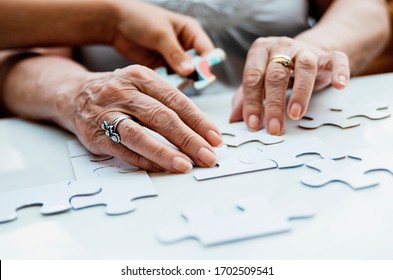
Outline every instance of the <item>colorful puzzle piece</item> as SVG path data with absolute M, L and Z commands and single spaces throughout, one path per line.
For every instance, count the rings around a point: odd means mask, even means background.
M 197 90 L 204 88 L 216 80 L 215 76 L 211 71 L 211 66 L 221 63 L 225 58 L 225 53 L 222 49 L 216 48 L 206 55 L 202 57 L 198 55 L 194 49 L 188 51 L 187 53 L 192 56 L 192 64 L 194 65 L 195 69 L 194 73 L 193 73 L 187 77 L 183 77 L 176 74 L 168 74 L 167 69 L 163 67 L 156 68 L 155 70 L 158 74 L 169 82 L 172 86 L 180 89 L 184 89 L 192 83 Z
M 257 147 L 250 151 L 247 155 L 243 155 L 240 159 L 241 162 L 248 164 L 255 163 L 259 161 L 271 160 L 275 162 L 278 168 L 284 168 L 295 167 L 303 165 L 304 161 L 297 156 L 312 154 L 319 154 L 323 158 L 335 159 L 344 158 L 345 154 L 338 152 L 322 141 L 316 138 L 306 138 L 301 140 L 288 141 L 273 145 Z
M 242 200 L 236 204 L 239 211 L 233 215 L 223 216 L 219 216 L 214 210 L 207 208 L 201 208 L 183 212 L 182 215 L 188 222 L 180 226 L 174 226 L 161 229 L 158 233 L 158 238 L 161 242 L 168 243 L 178 242 L 184 239 L 193 238 L 198 239 L 201 244 L 205 246 L 215 245 L 257 237 L 280 233 L 290 231 L 291 228 L 288 220 L 296 218 L 308 218 L 313 216 L 313 212 L 309 207 L 299 204 L 292 205 L 279 209 L 274 208 L 261 196 Z
M 331 182 L 341 182 L 346 184 L 355 189 L 360 189 L 375 186 L 379 184 L 378 180 L 367 173 L 374 171 L 387 171 L 393 174 L 393 158 L 385 155 L 378 155 L 367 149 L 359 150 L 352 152 L 348 155 L 349 157 L 361 160 L 361 161 L 355 163 L 347 169 L 342 169 L 334 160 L 321 160 L 310 162 L 307 166 L 320 171 L 319 174 L 301 177 L 301 182 L 306 185 L 314 187 L 318 187 L 323 186 Z
M 354 127 L 360 125 L 359 121 L 352 118 L 359 117 L 365 117 L 370 119 L 375 120 L 383 119 L 390 116 L 390 112 L 388 110 L 388 105 L 383 103 L 377 103 L 373 102 L 365 104 L 359 105 L 353 104 L 348 102 L 340 105 L 333 105 L 328 108 L 316 108 L 312 110 L 307 111 L 304 117 L 308 121 L 301 121 L 298 125 L 303 128 L 313 129 L 320 127 L 324 125 L 332 125 L 337 126 L 343 128 L 347 128 Z
M 279 143 L 285 140 L 285 138 L 281 136 L 274 136 L 267 133 L 266 129 L 261 130 L 257 131 L 250 131 L 244 122 L 236 122 L 220 128 L 223 135 L 230 135 L 230 137 L 224 137 L 224 143 L 229 146 L 237 147 L 243 144 L 248 142 L 257 141 L 266 145 Z
M 70 202 L 71 198 L 78 195 L 92 195 L 100 192 L 100 188 L 95 184 L 72 181 L 63 181 L 65 182 L 60 182 L 37 187 L 30 188 L 1 193 L 0 194 L 0 223 L 11 221 L 17 219 L 17 210 L 30 206 L 41 206 L 40 210 L 41 214 L 54 214 L 66 211 L 72 208 Z

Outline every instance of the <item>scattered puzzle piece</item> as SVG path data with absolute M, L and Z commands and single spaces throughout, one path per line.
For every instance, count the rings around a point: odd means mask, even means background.
M 219 148 L 215 148 L 216 153 L 218 160 L 218 166 L 214 167 L 207 168 L 203 168 L 196 170 L 193 174 L 195 179 L 199 181 L 240 174 L 251 172 L 264 170 L 269 169 L 276 168 L 276 164 L 271 160 L 259 161 L 255 163 L 247 164 L 242 163 L 239 159 L 240 157 L 235 149 L 229 150 L 225 145 Z M 253 149 L 254 153 L 256 151 Z
M 250 150 L 248 154 L 244 154 L 240 159 L 241 162 L 248 164 L 255 163 L 259 161 L 271 160 L 275 162 L 278 168 L 284 168 L 295 167 L 303 165 L 304 161 L 297 156 L 309 154 L 319 154 L 323 158 L 335 159 L 344 158 L 345 154 L 338 152 L 322 141 L 316 138 L 306 138 L 293 141 L 288 141 L 273 145 L 258 147 Z
M 0 223 L 7 222 L 17 219 L 17 210 L 30 206 L 41 206 L 40 210 L 41 214 L 54 214 L 66 211 L 72 208 L 70 202 L 69 202 L 71 198 L 77 195 L 92 195 L 100 192 L 100 188 L 95 184 L 84 183 L 73 181 L 63 181 L 65 182 L 60 182 L 37 187 L 30 188 L 1 193 L 0 194 Z
M 152 183 L 147 173 L 134 166 L 115 158 L 96 157 L 91 154 L 85 155 L 86 154 L 77 144 L 70 140 L 69 144 L 70 152 L 75 157 L 71 157 L 71 161 L 75 175 L 78 181 L 84 181 L 93 182 L 101 188 L 101 192 L 93 196 L 77 196 L 72 198 L 71 202 L 73 209 L 79 209 L 93 206 L 106 205 L 105 212 L 109 215 L 113 215 L 124 214 L 135 210 L 135 204 L 131 201 L 139 198 L 157 196 L 157 192 Z M 75 156 L 77 154 L 84 154 L 79 156 Z M 73 151 L 78 151 L 78 153 L 73 153 Z
M 360 125 L 359 121 L 352 118 L 359 117 L 365 117 L 370 119 L 375 120 L 383 119 L 390 116 L 390 112 L 388 110 L 388 105 L 383 103 L 376 103 L 374 102 L 366 104 L 360 105 L 355 105 L 352 103 L 347 102 L 340 105 L 333 105 L 328 108 L 316 108 L 313 110 L 308 110 L 304 117 L 308 121 L 301 121 L 298 125 L 303 128 L 314 129 L 320 127 L 324 125 L 332 125 L 337 126 L 343 128 L 347 128 L 354 127 Z
M 299 204 L 292 205 L 279 209 L 273 208 L 263 197 L 253 197 L 255 198 L 245 199 L 237 203 L 237 207 L 240 211 L 233 215 L 219 217 L 212 209 L 206 208 L 201 208 L 183 212 L 182 215 L 188 222 L 181 226 L 176 226 L 164 228 L 159 231 L 157 236 L 160 241 L 166 243 L 171 243 L 180 241 L 184 239 L 193 238 L 198 239 L 200 243 L 206 246 L 216 245 L 250 238 L 280 233 L 290 231 L 291 228 L 288 220 L 296 218 L 308 218 L 313 216 L 313 211 L 306 206 Z
M 261 130 L 257 131 L 250 131 L 244 122 L 236 122 L 220 128 L 223 135 L 231 135 L 231 137 L 224 137 L 224 143 L 229 146 L 237 147 L 243 144 L 248 142 L 257 141 L 267 145 L 270 144 L 274 144 L 279 143 L 284 141 L 284 137 L 280 136 L 274 136 L 267 133 L 266 129 Z
M 347 169 L 342 169 L 334 160 L 324 160 L 326 159 L 310 162 L 307 166 L 320 171 L 319 174 L 301 177 L 301 182 L 306 185 L 314 187 L 318 187 L 323 186 L 331 182 L 341 182 L 346 184 L 355 189 L 360 189 L 375 186 L 379 184 L 378 180 L 367 173 L 374 171 L 387 171 L 393 174 L 393 159 L 388 156 L 378 155 L 367 149 L 359 150 L 353 152 L 348 155 L 349 157 L 361 160 L 361 161 L 355 163 Z
M 158 74 L 169 82 L 173 86 L 177 88 L 181 89 L 185 88 L 193 82 L 194 88 L 198 90 L 204 88 L 216 80 L 216 76 L 211 73 L 210 67 L 214 65 L 221 63 L 225 58 L 225 53 L 222 49 L 216 48 L 204 57 L 199 56 L 194 49 L 187 51 L 187 53 L 193 57 L 192 62 L 196 70 L 192 74 L 187 77 L 183 77 L 176 74 L 168 74 L 166 67 L 160 67 L 155 70 Z

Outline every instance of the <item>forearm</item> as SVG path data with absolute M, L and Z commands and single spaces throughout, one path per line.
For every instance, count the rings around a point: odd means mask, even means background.
M 72 93 L 77 93 L 89 73 L 82 66 L 67 58 L 57 56 L 33 54 L 24 54 L 9 56 L 6 61 L 3 61 L 1 70 L 4 78 L 0 84 L 0 92 L 5 108 L 14 115 L 33 120 L 40 120 L 51 121 L 56 123 L 71 131 L 74 130 L 71 123 L 66 115 L 68 109 L 66 104 L 73 103 L 73 98 Z
M 390 31 L 389 22 L 389 18 L 384 0 L 335 0 L 331 5 L 319 22 L 311 29 L 298 35 L 295 39 L 312 45 L 327 52 L 337 50 L 346 53 L 349 59 L 351 71 L 354 74 L 360 73 L 364 68 L 383 48 L 387 41 Z
M 4 0 L 0 2 L 0 49 L 41 46 L 80 45 L 98 43 L 110 43 L 115 29 L 118 13 L 115 4 L 119 0 L 37 0 L 33 1 L 29 0 Z

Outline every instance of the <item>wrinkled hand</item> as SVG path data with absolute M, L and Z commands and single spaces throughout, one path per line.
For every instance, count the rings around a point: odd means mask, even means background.
M 338 89 L 344 88 L 350 76 L 348 57 L 340 51 L 327 52 L 286 37 L 269 37 L 267 38 L 260 38 L 255 41 L 249 50 L 243 74 L 243 82 L 233 99 L 233 106 L 230 121 L 232 122 L 244 120 L 250 130 L 259 130 L 264 122 L 269 133 L 275 135 L 283 134 L 285 127 L 286 91 L 292 77 L 294 79 L 291 93 L 287 108 L 287 113 L 289 117 L 295 120 L 302 118 L 306 111 L 313 90 L 319 90 L 331 84 Z M 275 55 L 285 55 L 290 57 L 294 63 L 294 70 L 270 60 Z
M 213 50 L 214 46 L 209 38 L 202 28 L 198 21 L 190 17 L 175 13 L 156 6 L 136 1 L 123 0 L 118 6 L 119 20 L 112 41 L 112 45 L 121 53 L 128 58 L 137 63 L 154 68 L 163 65 L 165 61 L 176 72 L 181 75 L 186 76 L 194 71 L 194 67 L 191 62 L 191 58 L 186 55 L 185 50 L 195 48 L 198 54 L 203 54 Z
M 69 104 L 69 117 L 73 120 L 72 129 L 82 142 L 91 152 L 101 155 L 111 155 L 144 169 L 154 171 L 188 172 L 192 167 L 192 162 L 200 166 L 214 166 L 217 161 L 212 147 L 221 144 L 221 134 L 214 124 L 183 94 L 169 85 L 155 72 L 145 67 L 137 65 L 133 65 L 128 67 L 107 73 L 90 73 L 89 79 L 84 88 Z M 117 131 L 121 138 L 121 143 L 116 143 L 106 136 L 101 126 L 103 121 L 111 122 L 117 115 L 129 115 L 133 118 L 122 120 L 117 127 Z M 163 143 L 149 133 L 142 125 L 160 134 L 178 148 L 178 150 Z

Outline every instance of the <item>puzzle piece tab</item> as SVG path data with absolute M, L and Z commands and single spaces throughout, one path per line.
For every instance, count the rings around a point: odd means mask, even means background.
M 334 160 L 324 160 L 326 159 L 310 162 L 307 166 L 320 171 L 319 174 L 301 177 L 301 182 L 306 185 L 314 187 L 318 187 L 323 186 L 331 182 L 342 182 L 354 189 L 359 189 L 371 187 L 378 185 L 379 181 L 371 175 L 366 173 L 374 171 L 387 171 L 393 174 L 393 160 L 390 156 L 379 155 L 367 149 L 353 151 L 348 155 L 349 157 L 361 160 L 361 161 L 355 163 L 348 168 L 343 170 Z
M 304 117 L 308 121 L 301 121 L 298 125 L 303 128 L 313 129 L 320 127 L 324 125 L 332 125 L 337 126 L 343 128 L 347 128 L 354 127 L 360 125 L 360 121 L 352 118 L 359 117 L 365 117 L 369 119 L 376 120 L 383 119 L 390 116 L 387 104 L 371 102 L 366 104 L 360 105 L 356 105 L 349 103 L 337 105 L 333 105 L 328 108 L 316 108 L 312 110 L 307 111 Z
M 164 243 L 171 243 L 180 241 L 184 239 L 193 238 L 198 240 L 202 245 L 207 246 L 215 245 L 247 239 L 290 231 L 291 228 L 288 220 L 296 218 L 308 218 L 313 216 L 313 211 L 308 207 L 304 205 L 298 204 L 291 205 L 280 209 L 275 209 L 261 196 L 242 200 L 237 203 L 238 213 L 227 216 L 219 216 L 214 210 L 207 208 L 201 208 L 183 212 L 182 215 L 188 222 L 181 226 L 176 226 L 164 228 L 159 231 L 157 236 L 160 241 Z
M 278 168 L 284 168 L 295 167 L 303 165 L 304 161 L 297 156 L 312 154 L 319 154 L 323 158 L 335 159 L 344 158 L 346 155 L 335 150 L 325 143 L 316 138 L 305 138 L 300 140 L 288 141 L 273 145 L 264 146 L 258 147 L 250 151 L 247 155 L 243 155 L 240 159 L 241 162 L 248 164 L 255 163 L 259 161 L 271 160 L 275 162 Z
M 223 135 L 229 135 L 232 137 L 224 137 L 224 143 L 229 146 L 237 147 L 245 143 L 255 141 L 268 145 L 273 144 L 279 143 L 284 141 L 284 137 L 280 136 L 274 136 L 267 133 L 266 129 L 261 130 L 257 131 L 250 131 L 244 122 L 236 122 L 220 128 Z
M 78 195 L 92 195 L 100 192 L 100 188 L 98 185 L 89 183 L 83 183 L 75 181 L 65 181 L 47 185 L 1 193 L 0 194 L 0 223 L 11 221 L 17 219 L 17 210 L 30 206 L 41 206 L 40 210 L 41 214 L 54 214 L 67 211 L 67 210 L 72 209 L 70 202 L 71 198 Z
M 214 167 L 200 169 L 196 170 L 193 174 L 195 179 L 199 181 L 204 180 L 240 174 L 276 168 L 276 164 L 271 160 L 259 161 L 255 163 L 246 164 L 242 163 L 239 159 L 239 155 L 235 149 L 230 150 L 225 146 L 220 147 L 215 149 L 218 160 L 218 166 Z
M 221 63 L 225 58 L 225 53 L 222 49 L 216 48 L 206 55 L 202 57 L 198 55 L 194 49 L 187 51 L 188 54 L 193 57 L 191 61 L 195 68 L 195 72 L 187 77 L 183 77 L 176 74 L 168 74 L 167 69 L 163 67 L 156 68 L 155 71 L 162 77 L 169 82 L 172 86 L 180 89 L 184 89 L 192 83 L 193 83 L 194 88 L 198 90 L 204 88 L 216 80 L 215 76 L 211 71 L 211 66 Z
M 113 215 L 124 214 L 135 210 L 135 205 L 132 201 L 138 198 L 157 196 L 157 192 L 152 183 L 146 171 L 140 170 L 136 167 L 118 159 L 114 158 L 97 157 L 91 154 L 86 155 L 71 157 L 71 161 L 75 175 L 78 181 L 84 181 L 93 182 L 101 188 L 101 192 L 93 196 L 76 196 L 71 201 L 73 209 L 79 209 L 93 206 L 106 205 L 105 212 L 109 215 Z M 85 154 L 81 148 L 74 148 L 78 145 L 70 141 L 69 145 L 70 151 L 80 151 L 76 153 L 71 154 Z

